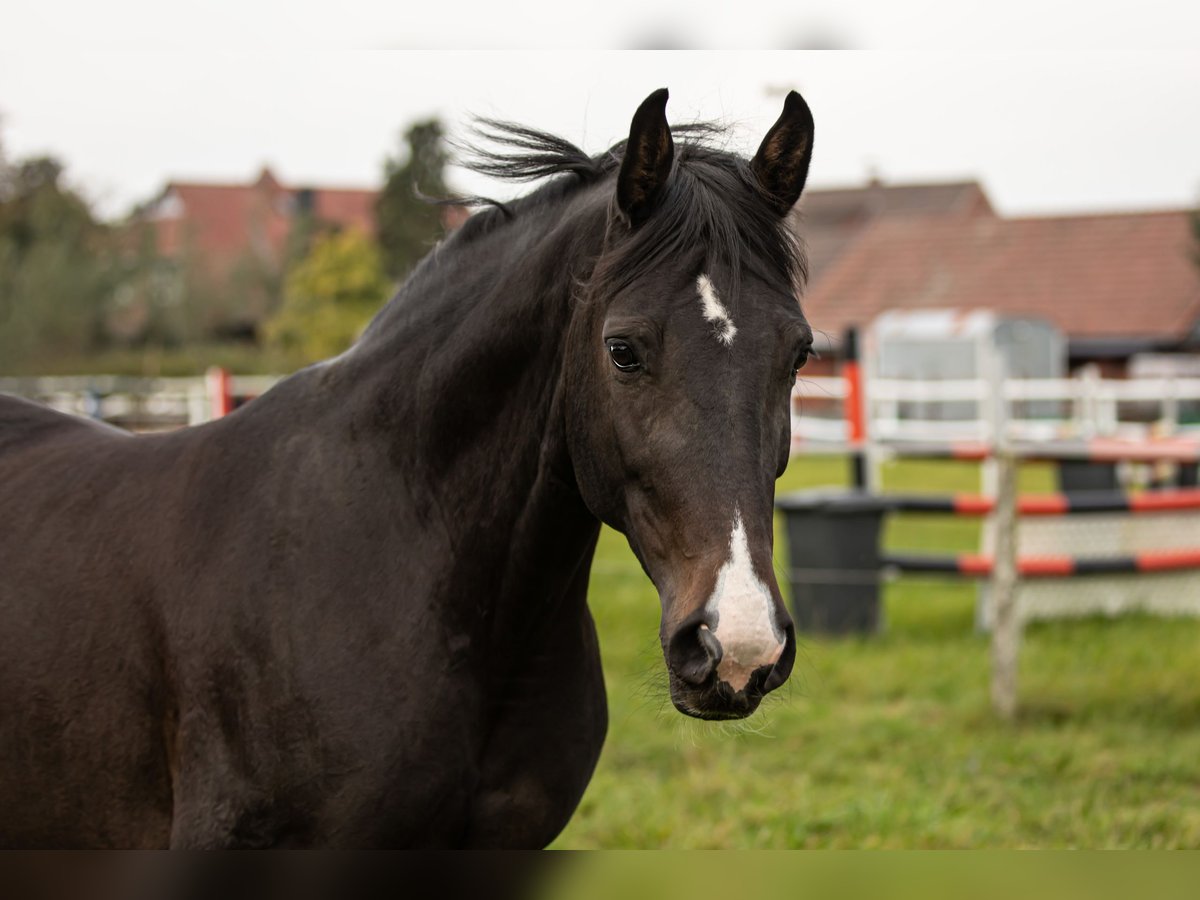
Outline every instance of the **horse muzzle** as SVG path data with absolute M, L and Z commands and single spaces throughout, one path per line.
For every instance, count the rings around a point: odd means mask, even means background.
M 790 618 L 782 628 L 783 641 L 775 646 L 748 647 L 733 640 L 728 648 L 722 644 L 720 628 L 711 628 L 704 613 L 700 611 L 681 623 L 666 642 L 665 653 L 669 675 L 672 702 L 681 713 L 701 719 L 735 719 L 747 717 L 757 709 L 763 697 L 783 684 L 789 676 L 795 659 L 795 630 Z

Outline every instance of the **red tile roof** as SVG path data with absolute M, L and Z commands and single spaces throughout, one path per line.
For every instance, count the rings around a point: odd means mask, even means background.
M 987 308 L 1000 312 L 1044 317 L 1073 338 L 1147 338 L 1181 342 L 1200 320 L 1200 273 L 1190 257 L 1189 213 L 1185 211 L 1009 219 L 982 217 L 965 220 L 940 216 L 887 216 L 875 219 L 810 286 L 803 306 L 814 328 L 836 336 L 849 324 L 865 325 L 884 310 L 936 307 Z
M 368 235 L 375 232 L 375 203 L 379 192 L 372 190 L 333 189 L 316 189 L 314 197 L 314 214 L 320 220 L 358 229 Z
M 246 184 L 219 184 L 172 181 L 148 211 L 147 218 L 154 226 L 159 252 L 171 258 L 190 251 L 212 270 L 226 270 L 247 253 L 273 264 L 281 263 L 287 248 L 287 240 L 301 206 L 306 204 L 319 221 L 373 233 L 375 228 L 374 207 L 377 191 L 371 190 L 285 187 L 265 168 L 255 182 Z
M 938 214 L 958 218 L 994 215 L 990 202 L 978 182 L 972 181 L 920 184 L 885 185 L 877 180 L 863 187 L 813 190 L 804 194 L 793 218 L 796 228 L 803 238 L 807 252 L 812 280 L 819 278 L 870 222 L 881 216 L 921 214 Z

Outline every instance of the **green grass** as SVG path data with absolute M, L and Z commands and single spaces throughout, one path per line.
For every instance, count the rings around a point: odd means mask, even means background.
M 1022 712 L 1015 724 L 1002 724 L 989 711 L 987 638 L 973 631 L 974 587 L 965 581 L 905 579 L 885 589 L 885 632 L 871 638 L 821 639 L 803 635 L 792 680 L 745 723 L 711 725 L 683 718 L 670 706 L 657 638 L 658 598 L 619 534 L 603 533 L 591 586 L 591 605 L 600 633 L 609 698 L 610 731 L 597 773 L 558 847 L 1200 847 L 1200 622 L 1143 618 L 1046 624 L 1027 629 L 1022 649 L 1020 681 Z M 959 552 L 976 548 L 977 526 L 967 520 L 907 518 L 894 521 L 885 538 L 890 546 Z M 977 471 L 970 464 L 913 462 L 890 467 L 884 476 L 888 489 L 940 491 L 978 489 Z M 846 481 L 844 460 L 800 459 L 786 473 L 779 490 Z M 1022 475 L 1025 490 L 1049 490 L 1048 471 L 1032 467 Z

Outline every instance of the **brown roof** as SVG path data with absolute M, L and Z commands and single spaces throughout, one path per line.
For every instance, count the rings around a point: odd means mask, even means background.
M 804 240 L 810 267 L 810 281 L 815 282 L 866 227 L 879 216 L 922 214 L 938 214 L 956 218 L 994 215 L 990 202 L 978 182 L 969 181 L 921 184 L 886 185 L 876 180 L 863 187 L 812 190 L 804 194 L 794 216 L 795 226 Z
M 379 192 L 372 190 L 346 189 L 332 189 L 322 188 L 315 191 L 314 200 L 314 214 L 319 220 L 357 229 L 367 234 L 375 233 L 375 203 Z
M 935 216 L 878 217 L 820 278 L 813 281 L 803 304 L 814 328 L 836 336 L 849 324 L 865 325 L 883 310 L 940 307 L 987 308 L 1003 313 L 1039 316 L 1049 320 L 1074 339 L 1147 338 L 1179 342 L 1200 322 L 1200 275 L 1192 261 L 1188 211 L 1013 219 L 977 218 L 964 221 Z
M 287 187 L 282 185 L 268 169 L 264 169 L 256 181 L 245 184 L 219 184 L 172 181 L 148 211 L 148 219 L 154 226 L 159 251 L 167 256 L 176 256 L 186 251 L 193 253 L 214 270 L 226 269 L 247 253 L 274 264 L 282 262 L 291 228 L 301 208 L 307 206 L 319 221 L 371 233 L 375 230 L 374 205 L 378 192 L 371 190 Z
M 165 196 L 171 211 L 155 217 L 159 251 L 167 256 L 175 256 L 190 250 L 213 261 L 226 260 L 248 249 L 272 257 L 281 252 L 290 228 L 290 217 L 276 205 L 279 198 L 247 186 L 176 183 L 169 185 Z

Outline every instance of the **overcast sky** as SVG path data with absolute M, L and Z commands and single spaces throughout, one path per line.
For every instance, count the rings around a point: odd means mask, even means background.
M 460 132 L 474 113 L 512 118 L 560 133 L 595 152 L 623 136 L 635 106 L 655 87 L 669 86 L 671 119 L 715 118 L 732 125 L 732 145 L 749 154 L 777 114 L 786 88 L 801 89 L 814 111 L 817 131 L 811 185 L 858 184 L 872 171 L 888 182 L 979 177 L 1002 213 L 1021 214 L 1197 205 L 1200 193 L 1200 4 L 1144 0 L 1138 4 L 1010 1 L 999 14 L 975 4 L 938 5 L 937 0 L 857 1 L 792 19 L 661 14 L 629 25 L 639 4 L 617 0 L 618 15 L 589 23 L 559 2 L 560 30 L 574 41 L 512 23 L 533 21 L 539 4 L 445 4 L 412 23 L 402 3 L 245 3 L 217 0 L 201 5 L 125 0 L 86 4 L 46 0 L 6 11 L 0 66 L 0 136 L 9 158 L 47 151 L 66 160 L 72 179 L 112 214 L 153 195 L 168 178 L 247 180 L 268 162 L 286 183 L 374 185 L 405 124 L 435 113 Z M 612 45 L 673 44 L 872 47 L 899 39 L 919 50 L 863 53 L 729 51 L 652 54 L 537 48 L 580 41 Z M 521 51 L 457 52 L 411 48 L 484 44 L 504 39 L 526 45 Z M 457 172 L 453 183 L 462 189 L 504 195 L 504 191 Z M 1007 47 L 1073 45 L 1092 49 L 1013 52 Z M 494 23 L 498 7 L 508 24 Z

